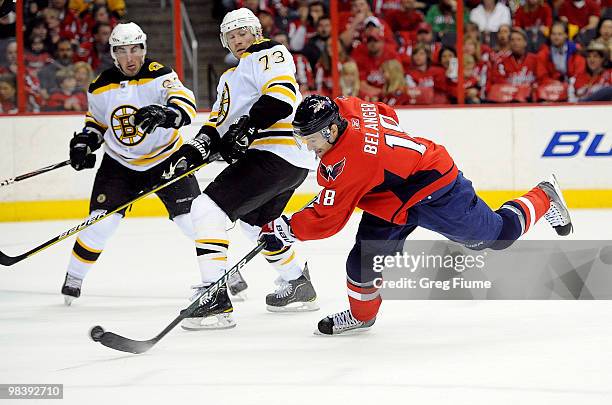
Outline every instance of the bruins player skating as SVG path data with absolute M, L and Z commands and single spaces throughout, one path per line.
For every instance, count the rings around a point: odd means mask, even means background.
M 226 161 L 232 162 L 204 191 L 193 203 L 192 217 L 196 233 L 196 244 L 202 283 L 196 287 L 195 297 L 203 289 L 220 278 L 227 269 L 228 236 L 226 229 L 227 220 L 240 221 L 243 229 L 255 244 L 261 226 L 280 215 L 297 187 L 305 180 L 309 169 L 316 169 L 316 156 L 305 148 L 298 148 L 293 137 L 292 120 L 297 106 L 302 98 L 295 77 L 295 66 L 291 54 L 283 45 L 262 37 L 261 26 L 256 16 L 248 9 L 243 8 L 226 13 L 220 28 L 221 43 L 239 59 L 239 64 L 222 75 L 217 87 L 217 98 L 208 120 L 195 138 L 184 145 L 171 159 L 171 168 L 185 160 L 191 165 L 198 165 L 212 153 L 220 151 Z M 293 248 L 275 250 L 263 250 L 266 260 L 279 272 L 278 289 L 266 297 L 267 308 L 271 311 L 297 311 L 318 309 L 315 291 L 310 281 L 306 263 L 297 259 Z M 186 318 L 181 325 L 186 329 L 230 328 L 236 325 L 232 317 L 233 308 L 227 290 L 224 286 L 208 301 L 202 302 L 191 318 Z M 229 285 L 238 290 L 245 288 L 244 280 L 231 280 Z
M 196 114 L 194 94 L 182 84 L 173 70 L 146 58 L 146 35 L 136 23 L 118 24 L 112 32 L 109 41 L 115 66 L 105 71 L 90 84 L 88 92 L 89 109 L 86 115 L 84 128 L 70 140 L 70 164 L 77 170 L 93 168 L 96 156 L 92 153 L 104 144 L 104 154 L 95 178 L 90 203 L 90 214 L 95 215 L 104 210 L 112 210 L 135 197 L 139 191 L 149 189 L 159 182 L 167 159 L 184 144 L 178 128 L 189 124 Z M 82 231 L 75 242 L 62 291 L 67 305 L 80 296 L 82 281 L 100 255 L 107 241 L 115 231 L 125 213 L 125 209 Z M 170 217 L 191 240 L 195 238 L 190 216 L 191 203 L 200 193 L 196 178 L 189 176 L 156 193 L 167 209 Z

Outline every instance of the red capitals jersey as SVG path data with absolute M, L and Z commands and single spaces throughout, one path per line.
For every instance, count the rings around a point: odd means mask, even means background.
M 378 57 L 368 54 L 367 44 L 360 44 L 353 52 L 351 56 L 359 67 L 359 71 L 360 79 L 366 81 L 371 85 L 380 88 L 384 85 L 384 79 L 381 66 L 385 61 L 399 58 L 396 52 L 392 47 L 385 45 L 382 53 Z
M 520 85 L 532 85 L 536 80 L 536 76 L 538 72 L 538 60 L 535 54 L 527 53 L 522 58 L 518 59 L 512 54 L 509 55 L 496 62 L 493 67 L 491 73 L 491 84 L 509 84 L 517 86 Z
M 340 97 L 335 100 L 339 108 L 341 116 L 348 121 L 348 126 L 332 148 L 321 159 L 317 175 L 318 184 L 324 188 L 312 205 L 292 216 L 291 227 L 297 238 L 301 240 L 322 239 L 333 235 L 344 227 L 356 207 L 394 224 L 406 224 L 409 213 L 409 208 L 441 189 L 451 184 L 457 178 L 458 170 L 445 148 L 427 139 L 408 136 L 399 125 L 396 112 L 389 106 L 380 102 L 370 103 L 355 97 Z
M 612 69 L 605 69 L 603 72 L 596 76 L 592 76 L 586 71 L 581 72 L 575 77 L 575 81 L 573 85 L 575 89 L 575 93 L 576 97 L 581 98 L 588 96 L 605 87 L 612 86 Z

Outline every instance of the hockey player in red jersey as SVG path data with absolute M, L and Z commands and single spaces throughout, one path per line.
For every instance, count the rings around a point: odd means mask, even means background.
M 437 232 L 472 249 L 503 249 L 509 246 L 544 216 L 561 236 L 569 235 L 572 226 L 568 210 L 554 176 L 535 187 L 523 196 L 505 203 L 495 212 L 476 195 L 470 181 L 464 177 L 445 148 L 427 139 L 409 136 L 401 129 L 394 109 L 382 103 L 372 103 L 353 97 L 332 99 L 316 95 L 305 98 L 298 108 L 293 123 L 295 137 L 321 158 L 316 179 L 323 189 L 313 204 L 289 218 L 282 216 L 264 226 L 260 236 L 270 250 L 289 246 L 297 240 L 303 241 L 327 238 L 341 230 L 357 207 L 364 211 L 356 237 L 356 242 L 347 259 L 347 281 L 350 309 L 327 317 L 320 321 L 316 333 L 330 335 L 373 326 L 382 299 L 374 285 L 377 273 L 361 271 L 361 241 L 380 241 L 381 254 L 393 254 L 401 250 L 405 238 L 418 226 Z

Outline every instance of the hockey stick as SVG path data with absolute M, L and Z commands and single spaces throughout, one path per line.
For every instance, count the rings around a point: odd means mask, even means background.
M 42 168 L 28 173 L 11 178 L 4 180 L 0 181 L 0 187 L 9 185 L 14 183 L 20 181 L 42 174 L 62 167 L 66 166 L 70 164 L 70 159 L 62 162 L 48 166 Z
M 191 174 L 217 159 L 219 155 L 215 154 L 207 161 L 199 166 L 195 167 L 188 171 L 167 182 L 163 182 L 153 187 L 152 189 L 140 191 L 135 198 L 123 204 L 111 211 L 103 211 L 92 217 L 88 217 L 85 221 L 36 247 L 18 256 L 9 256 L 0 251 L 0 265 L 6 266 L 10 266 L 38 253 L 78 232 L 79 232 L 123 209 L 168 186 Z
M 177 325 L 184 319 L 190 316 L 198 307 L 201 301 L 209 298 L 222 286 L 227 283 L 230 277 L 241 269 L 264 248 L 265 244 L 262 241 L 235 265 L 223 274 L 221 278 L 211 285 L 196 299 L 156 336 L 148 340 L 142 341 L 130 339 L 105 330 L 100 326 L 94 326 L 90 331 L 90 336 L 94 341 L 99 342 L 103 345 L 115 350 L 137 354 L 143 353 L 149 350 Z

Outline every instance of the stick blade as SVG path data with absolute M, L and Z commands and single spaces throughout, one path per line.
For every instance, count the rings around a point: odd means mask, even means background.
M 99 341 L 103 345 L 115 350 L 136 354 L 140 354 L 146 352 L 158 342 L 154 340 L 142 341 L 138 341 L 127 338 L 124 337 L 111 332 L 104 332 Z
M 16 263 L 21 260 L 19 256 L 15 257 L 12 257 L 7 255 L 0 251 L 0 265 L 6 266 L 10 266 Z

